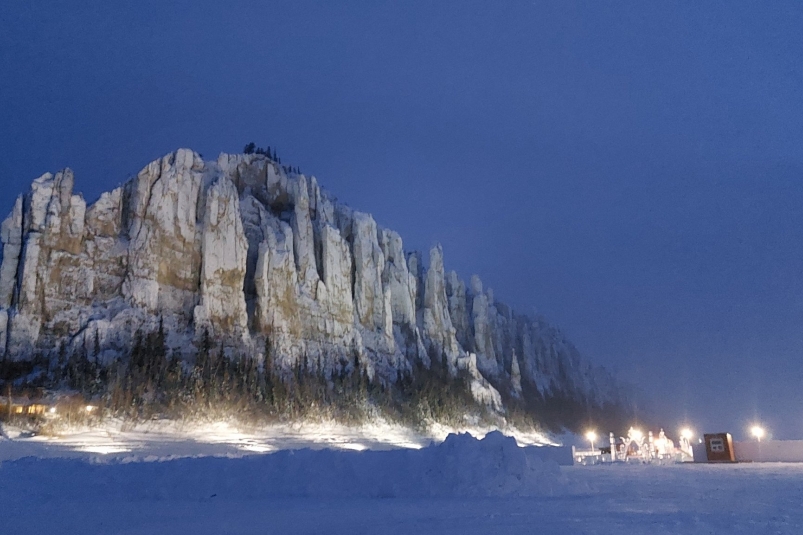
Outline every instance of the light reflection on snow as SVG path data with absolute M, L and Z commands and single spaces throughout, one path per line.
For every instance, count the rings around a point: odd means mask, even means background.
M 344 443 L 337 445 L 340 449 L 347 450 L 360 451 L 364 451 L 368 449 L 367 446 L 361 444 L 355 443 Z
M 241 450 L 257 453 L 267 453 L 275 450 L 271 446 L 259 444 L 243 444 L 239 446 Z
M 426 446 L 423 444 L 415 443 L 403 441 L 395 442 L 394 441 L 393 445 L 403 449 L 412 449 L 419 450 Z
M 86 446 L 80 447 L 74 451 L 78 451 L 90 453 L 96 453 L 106 455 L 116 453 L 121 453 L 130 452 L 131 450 L 127 448 L 118 446 L 102 445 L 90 445 Z
M 441 442 L 449 433 L 468 432 L 479 439 L 492 429 L 469 426 L 457 429 L 434 424 L 426 435 L 383 420 L 356 426 L 349 426 L 333 422 L 278 423 L 261 426 L 248 426 L 225 422 L 197 422 L 157 420 L 134 424 L 120 420 L 107 420 L 95 427 L 72 427 L 60 429 L 60 434 L 53 436 L 37 436 L 25 438 L 21 430 L 11 430 L 10 435 L 15 448 L 0 448 L 0 461 L 28 456 L 57 457 L 72 454 L 96 453 L 113 458 L 115 454 L 127 454 L 119 458 L 160 459 L 199 456 L 241 456 L 272 453 L 276 451 L 308 448 L 315 449 L 325 448 L 356 451 L 398 449 L 421 449 L 433 442 Z M 542 445 L 552 442 L 539 433 L 525 433 L 515 430 L 504 430 L 506 434 L 515 436 L 519 445 Z

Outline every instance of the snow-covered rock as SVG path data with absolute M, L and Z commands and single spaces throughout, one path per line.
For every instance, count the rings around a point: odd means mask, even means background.
M 387 229 L 381 229 L 381 247 L 385 257 L 385 264 L 382 276 L 383 286 L 390 290 L 391 302 L 391 313 L 393 323 L 404 325 L 414 326 L 416 319 L 416 277 L 409 272 L 403 248 L 402 240 L 398 233 Z
M 384 255 L 378 243 L 378 236 L 376 223 L 369 214 L 355 212 L 353 222 L 353 247 L 355 276 L 355 301 L 357 317 L 360 324 L 370 330 L 384 329 L 386 325 L 386 318 L 391 312 L 385 309 L 385 298 L 382 283 L 382 274 L 385 263 Z
M 293 248 L 293 232 L 288 224 L 274 219 L 266 234 L 266 241 L 260 244 L 255 277 L 255 281 L 258 298 L 257 312 L 259 319 L 259 327 L 264 332 L 300 337 L 302 333 L 298 301 L 298 278 L 295 266 Z
M 473 353 L 469 353 L 457 360 L 459 368 L 467 371 L 470 378 L 470 388 L 473 398 L 479 402 L 495 410 L 501 411 L 503 407 L 501 395 L 480 372 L 477 366 L 477 356 Z
M 473 342 L 478 356 L 478 367 L 485 374 L 491 376 L 495 376 L 499 374 L 499 370 L 496 362 L 495 351 L 493 343 L 493 334 L 491 329 L 489 303 L 489 298 L 483 291 L 482 281 L 477 275 L 473 275 L 471 279 L 471 292 L 473 296 L 472 307 L 472 315 L 474 338 Z
M 319 279 L 314 248 L 313 233 L 313 228 L 310 216 L 310 202 L 306 180 L 304 176 L 299 176 L 293 183 L 293 193 L 294 209 L 292 217 L 293 242 L 294 254 L 299 280 L 308 294 L 316 290 Z
M 438 356 L 444 355 L 451 371 L 456 371 L 457 358 L 461 355 L 455 336 L 455 332 L 449 313 L 449 305 L 446 295 L 443 256 L 442 248 L 439 244 L 430 250 L 430 262 L 425 281 L 423 308 L 423 323 L 424 333 L 429 339 Z
M 194 317 L 196 327 L 213 327 L 244 338 L 248 332 L 248 321 L 243 287 L 246 270 L 246 261 L 248 246 L 240 216 L 238 193 L 233 183 L 228 179 L 220 178 L 207 190 L 202 230 L 202 255 L 200 285 L 200 304 L 195 308 Z
M 512 359 L 511 370 L 511 388 L 512 392 L 516 397 L 520 397 L 522 393 L 521 374 L 518 358 L 514 350 Z
M 353 324 L 354 310 L 351 281 L 352 265 L 352 259 L 348 244 L 341 236 L 338 230 L 326 224 L 321 230 L 323 281 L 319 282 L 319 286 L 316 297 L 326 308 L 330 316 L 333 325 L 338 325 L 340 331 L 344 331 Z
M 129 239 L 127 272 L 122 291 L 132 306 L 141 307 L 152 312 L 176 314 L 189 320 L 197 303 L 201 262 L 201 235 L 198 223 L 198 203 L 201 192 L 204 163 L 198 154 L 186 149 L 180 150 L 151 163 L 126 185 L 123 219 L 128 224 L 124 231 Z
M 19 196 L 11 213 L 4 221 L 0 229 L 0 236 L 3 246 L 3 262 L 0 268 L 0 310 L 11 306 L 13 294 L 15 287 L 18 264 L 22 248 L 22 226 L 23 198 Z
M 446 290 L 452 324 L 455 329 L 457 341 L 465 350 L 469 351 L 473 350 L 473 342 L 470 330 L 471 328 L 467 303 L 466 286 L 455 271 L 450 271 L 447 276 L 446 281 Z
M 210 162 L 188 149 L 181 149 L 152 162 L 124 185 L 102 195 L 90 207 L 73 191 L 74 177 L 70 169 L 36 178 L 0 226 L 3 255 L 0 270 L 0 353 L 19 359 L 55 352 L 60 345 L 72 350 L 100 340 L 102 356 L 126 351 L 136 331 L 164 325 L 171 353 L 190 356 L 204 329 L 230 347 L 258 353 L 271 346 L 275 365 L 289 367 L 306 357 L 308 363 L 329 368 L 357 359 L 386 384 L 418 365 L 431 366 L 430 356 L 446 360 L 451 373 L 468 370 L 473 396 L 493 409 L 502 409 L 500 389 L 518 397 L 527 381 L 543 392 L 581 392 L 589 399 L 601 402 L 616 399 L 616 383 L 608 373 L 588 365 L 562 333 L 541 319 L 519 315 L 494 298 L 475 275 L 468 288 L 455 272 L 446 273 L 442 247 L 432 247 L 426 265 L 420 252 L 405 252 L 400 234 L 379 226 L 371 215 L 350 209 L 321 188 L 316 178 L 294 173 L 260 154 L 222 155 Z

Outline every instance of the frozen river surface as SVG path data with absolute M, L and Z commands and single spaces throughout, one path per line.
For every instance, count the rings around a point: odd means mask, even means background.
M 88 456 L 81 458 L 21 458 L 18 454 L 0 464 L 0 502 L 2 510 L 1 533 L 75 533 L 302 534 L 409 533 L 417 535 L 493 533 L 504 534 L 733 534 L 803 534 L 803 464 L 680 465 L 660 466 L 635 465 L 564 467 L 540 460 L 498 433 L 480 441 L 466 436 L 448 438 L 443 444 L 417 449 L 381 451 L 313 450 L 281 451 L 244 457 L 202 457 L 165 460 Z M 24 447 L 18 441 L 0 440 L 0 454 L 5 450 Z

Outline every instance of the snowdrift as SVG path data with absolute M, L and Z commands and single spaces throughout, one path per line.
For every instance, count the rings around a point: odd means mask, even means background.
M 552 496 L 567 493 L 567 484 L 556 462 L 540 460 L 535 447 L 519 447 L 514 439 L 493 431 L 480 441 L 468 434 L 450 435 L 443 443 L 416 450 L 366 451 L 360 452 L 306 449 L 242 458 L 188 458 L 154 462 L 124 462 L 100 463 L 71 459 L 23 459 L 0 464 L 0 503 L 14 502 L 15 496 L 49 495 L 44 498 L 57 497 L 80 500 L 167 500 L 250 499 L 270 497 L 373 498 Z

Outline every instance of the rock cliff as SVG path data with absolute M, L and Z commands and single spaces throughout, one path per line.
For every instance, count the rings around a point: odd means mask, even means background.
M 561 333 L 541 319 L 518 314 L 497 300 L 475 275 L 468 286 L 455 272 L 446 272 L 440 245 L 425 255 L 404 250 L 401 236 L 377 224 L 371 215 L 350 209 L 319 187 L 316 178 L 294 173 L 261 154 L 222 155 L 215 161 L 205 161 L 192 150 L 181 149 L 149 164 L 136 177 L 89 205 L 73 191 L 74 179 L 71 170 L 40 176 L 18 200 L 1 226 L 2 262 L 0 269 L 0 355 L 10 360 L 24 360 L 95 343 L 101 347 L 101 360 L 125 353 L 138 329 L 151 330 L 163 324 L 171 353 L 190 359 L 204 331 L 230 351 L 262 356 L 268 339 L 276 365 L 290 370 L 304 358 L 307 365 L 331 370 L 344 361 L 362 363 L 372 378 L 391 385 L 418 363 L 426 369 L 436 358 L 453 374 L 466 369 L 475 399 L 500 411 L 506 396 L 520 397 L 524 385 L 532 385 L 542 397 L 557 393 L 601 405 L 618 402 L 617 387 L 609 374 L 588 364 Z

